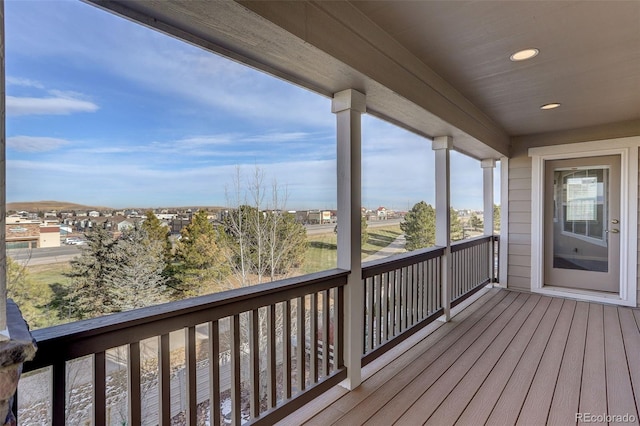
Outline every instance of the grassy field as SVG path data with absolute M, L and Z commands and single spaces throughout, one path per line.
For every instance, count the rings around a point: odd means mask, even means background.
M 59 263 L 40 265 L 30 266 L 27 268 L 29 272 L 29 277 L 34 281 L 40 283 L 45 283 L 53 285 L 58 284 L 64 286 L 68 285 L 70 279 L 63 274 L 70 270 L 70 265 L 67 261 L 63 263 Z
M 337 236 L 333 233 L 308 235 L 308 248 L 304 265 L 302 269 L 304 274 L 335 268 L 337 264 Z M 402 232 L 398 224 L 393 226 L 370 228 L 368 242 L 362 247 L 362 259 L 375 253 L 388 245 L 396 239 Z

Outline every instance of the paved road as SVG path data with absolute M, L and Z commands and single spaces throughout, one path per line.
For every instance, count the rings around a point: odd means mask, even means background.
M 23 265 L 30 265 L 30 266 L 53 263 L 67 262 L 80 255 L 81 253 L 82 246 L 72 245 L 64 245 L 57 247 L 30 249 L 15 249 L 7 250 L 7 255 L 17 262 Z

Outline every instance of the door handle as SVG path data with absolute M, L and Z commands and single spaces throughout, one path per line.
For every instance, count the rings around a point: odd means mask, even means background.
M 614 219 L 610 221 L 612 222 L 610 223 L 614 224 L 618 224 L 620 222 L 616 219 Z
M 612 233 L 616 234 L 620 232 L 619 231 L 618 229 L 612 229 L 610 230 L 609 230 L 604 231 L 608 233 Z

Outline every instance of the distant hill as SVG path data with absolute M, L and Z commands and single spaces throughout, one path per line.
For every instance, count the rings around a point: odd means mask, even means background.
M 54 210 L 59 212 L 64 211 L 89 210 L 103 211 L 114 210 L 125 210 L 123 209 L 115 209 L 111 207 L 91 206 L 63 201 L 36 201 L 34 202 L 13 202 L 7 203 L 6 210 L 9 211 L 26 211 L 30 212 L 45 211 L 50 211 Z M 185 210 L 190 209 L 194 211 L 201 209 L 208 210 L 220 210 L 225 209 L 225 207 L 215 206 L 183 206 L 179 207 L 166 207 L 170 209 Z M 144 212 L 150 208 L 148 207 L 140 207 L 132 206 L 128 208 Z
M 54 210 L 58 211 L 79 210 L 112 210 L 108 207 L 89 206 L 63 201 L 38 201 L 34 202 L 15 202 L 7 203 L 6 210 L 9 211 L 27 211 L 31 212 L 42 211 L 50 211 Z

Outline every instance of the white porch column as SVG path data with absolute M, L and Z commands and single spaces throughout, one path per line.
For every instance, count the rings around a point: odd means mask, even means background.
M 435 244 L 445 248 L 445 253 L 442 260 L 442 305 L 444 309 L 444 321 L 450 321 L 451 290 L 452 286 L 451 263 L 450 214 L 450 151 L 452 148 L 452 137 L 448 136 L 440 136 L 433 139 L 432 148 L 435 152 L 435 183 L 436 233 Z
M 500 170 L 501 174 L 500 179 L 501 192 L 500 199 L 500 223 L 499 256 L 499 270 L 498 279 L 500 287 L 507 287 L 508 261 L 508 249 L 509 227 L 509 161 L 508 157 L 500 157 Z
M 486 236 L 493 236 L 494 232 L 493 225 L 494 195 L 493 187 L 494 182 L 493 175 L 496 162 L 494 159 L 485 159 L 481 161 L 481 165 L 483 172 L 483 212 L 484 234 Z M 489 268 L 492 284 L 495 274 L 495 268 L 494 255 L 489 255 Z M 491 254 L 494 254 L 494 244 L 491 240 L 490 246 Z
M 4 1 L 0 1 L 0 207 L 1 211 L 0 228 L 0 341 L 4 341 L 9 339 L 7 323 L 7 294 L 6 271 L 6 190 L 5 183 L 6 165 L 5 148 L 6 144 L 5 123 L 6 112 L 5 99 L 6 92 L 5 87 L 5 38 Z
M 494 234 L 493 225 L 494 192 L 493 190 L 494 182 L 493 175 L 496 162 L 494 159 L 486 159 L 481 161 L 481 166 L 483 170 L 483 202 L 484 234 L 486 237 Z
M 351 89 L 335 93 L 332 104 L 332 111 L 337 116 L 337 194 L 338 219 L 337 228 L 337 268 L 351 271 L 345 291 L 344 323 L 345 331 L 344 361 L 349 375 L 342 385 L 349 389 L 354 389 L 361 384 L 361 360 L 363 344 L 363 327 L 364 297 L 361 268 L 361 114 L 366 112 L 366 95 Z

